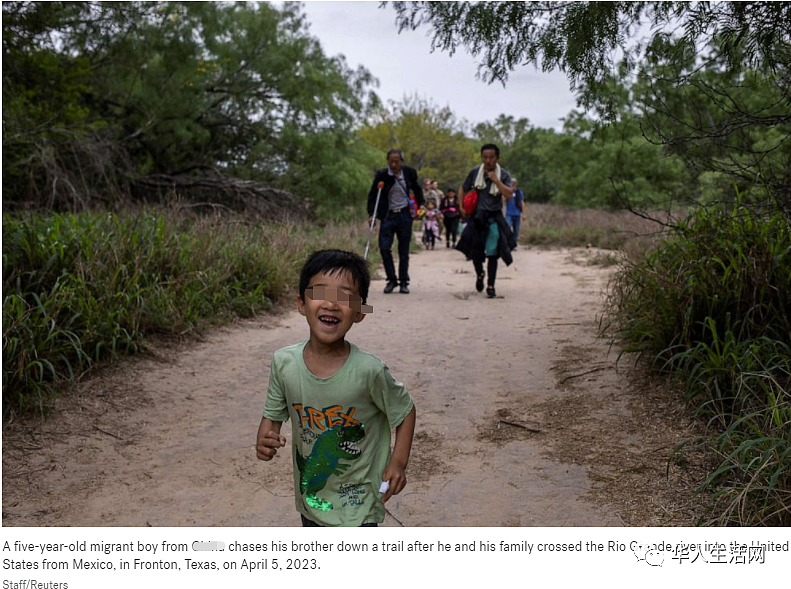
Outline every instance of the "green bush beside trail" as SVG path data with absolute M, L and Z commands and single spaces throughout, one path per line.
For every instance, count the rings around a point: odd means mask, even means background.
M 79 376 L 98 361 L 141 350 L 146 334 L 182 335 L 206 324 L 227 321 L 234 317 L 249 317 L 266 308 L 297 281 L 298 271 L 309 251 L 326 246 L 362 251 L 365 235 L 361 225 L 329 225 L 322 228 L 277 224 L 253 224 L 242 221 L 182 217 L 163 211 L 145 210 L 136 213 L 3 216 L 3 399 L 5 409 L 45 409 L 55 384 Z
M 717 432 L 715 447 L 722 461 L 703 486 L 716 489 L 718 523 L 791 525 L 791 227 L 779 211 L 769 216 L 740 206 L 729 212 L 718 209 L 699 209 L 675 233 L 638 260 L 623 267 L 614 280 L 609 312 L 628 351 L 654 358 L 656 367 L 684 378 L 689 401 Z

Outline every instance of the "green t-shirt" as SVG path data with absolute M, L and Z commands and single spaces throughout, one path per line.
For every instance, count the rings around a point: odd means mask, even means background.
M 315 377 L 304 364 L 303 351 L 307 341 L 275 351 L 273 358 L 264 416 L 273 421 L 292 421 L 292 452 L 294 467 L 295 501 L 297 510 L 310 520 L 325 526 L 359 526 L 364 523 L 383 522 L 385 511 L 378 492 L 382 475 L 390 458 L 390 434 L 412 410 L 413 402 L 404 385 L 394 380 L 385 364 L 375 356 L 362 351 L 350 343 L 350 353 L 344 365 L 331 377 L 324 379 Z

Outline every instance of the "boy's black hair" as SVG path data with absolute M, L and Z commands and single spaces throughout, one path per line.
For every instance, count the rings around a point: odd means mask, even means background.
M 451 187 L 446 190 L 446 195 L 451 192 L 456 193 L 457 191 L 453 188 Z
M 492 143 L 486 143 L 488 144 L 484 144 L 481 148 L 481 153 L 487 149 L 491 149 L 495 151 L 497 157 L 499 158 L 500 154 L 500 151 L 498 146 Z
M 355 253 L 334 249 L 314 251 L 308 258 L 300 272 L 299 293 L 300 299 L 305 300 L 305 291 L 312 277 L 320 273 L 335 275 L 345 272 L 349 272 L 359 291 L 363 304 L 366 304 L 371 278 L 368 263 L 365 259 Z

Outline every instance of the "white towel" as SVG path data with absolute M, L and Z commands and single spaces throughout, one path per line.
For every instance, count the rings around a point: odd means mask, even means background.
M 479 167 L 473 187 L 480 190 L 485 188 L 485 167 L 482 163 Z M 500 195 L 500 191 L 496 183 L 492 182 L 489 192 L 491 195 L 496 196 Z M 495 173 L 498 178 L 502 180 L 501 167 L 496 163 Z

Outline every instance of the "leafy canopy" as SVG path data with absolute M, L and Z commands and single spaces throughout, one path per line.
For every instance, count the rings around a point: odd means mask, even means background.
M 469 169 L 480 162 L 476 145 L 466 136 L 463 122 L 458 121 L 449 107 L 439 107 L 427 100 L 414 96 L 406 97 L 400 102 L 392 102 L 377 109 L 372 115 L 368 124 L 359 131 L 364 142 L 383 153 L 380 162 L 384 163 L 384 155 L 391 147 L 404 151 L 406 165 L 414 167 L 423 178 L 438 181 L 443 189 L 460 185 Z
M 574 88 L 582 82 L 589 85 L 612 73 L 618 53 L 624 56 L 626 65 L 636 65 L 645 46 L 639 31 L 650 28 L 650 39 L 674 30 L 684 49 L 715 45 L 727 58 L 729 67 L 775 68 L 788 62 L 788 44 L 791 37 L 791 4 L 784 2 L 431 2 L 424 1 L 411 2 L 391 2 L 396 12 L 399 30 L 414 29 L 424 25 L 431 29 L 432 48 L 454 53 L 460 46 L 466 48 L 473 56 L 480 57 L 479 74 L 487 81 L 507 81 L 509 72 L 518 66 L 531 64 L 548 71 L 559 69 L 567 74 Z
M 39 198 L 54 190 L 50 203 L 86 192 L 99 199 L 109 186 L 101 178 L 117 171 L 129 180 L 154 174 L 175 175 L 210 168 L 235 177 L 266 182 L 319 198 L 348 198 L 363 190 L 367 166 L 358 162 L 354 131 L 367 108 L 378 103 L 371 89 L 377 82 L 366 69 L 350 69 L 342 56 L 326 57 L 318 41 L 309 35 L 300 6 L 289 2 L 278 8 L 266 3 L 157 2 L 103 3 L 97 2 L 3 3 L 4 116 L 3 167 L 11 173 L 4 185 L 13 199 L 24 200 Z

